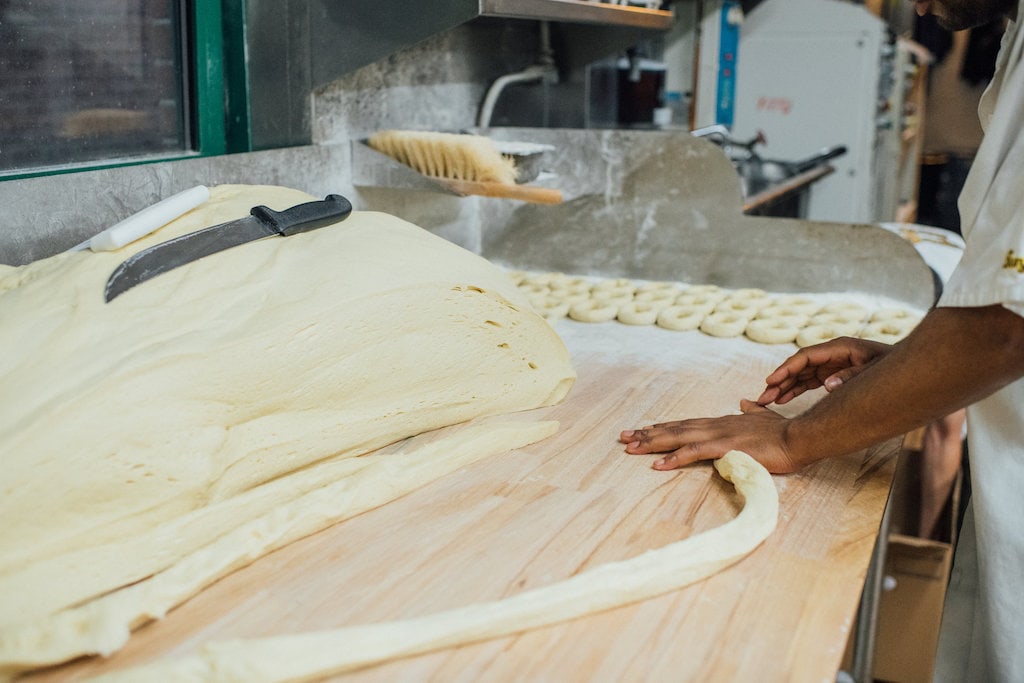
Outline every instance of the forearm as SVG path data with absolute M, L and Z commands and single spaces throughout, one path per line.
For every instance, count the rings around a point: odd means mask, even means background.
M 787 447 L 797 462 L 806 464 L 825 457 L 851 452 L 902 434 L 977 401 L 1024 375 L 1024 319 L 998 305 L 980 308 L 939 308 L 928 314 L 915 331 L 883 358 L 834 391 L 803 414 L 790 421 L 786 429 Z

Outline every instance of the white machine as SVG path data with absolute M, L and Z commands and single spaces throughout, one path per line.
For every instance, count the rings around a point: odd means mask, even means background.
M 893 220 L 892 193 L 878 191 L 896 183 L 902 101 L 892 101 L 903 90 L 896 81 L 902 71 L 885 23 L 862 6 L 837 0 L 765 0 L 744 17 L 740 30 L 734 116 L 732 132 L 736 139 L 748 139 L 763 130 L 767 143 L 757 150 L 762 157 L 789 161 L 806 158 L 829 146 L 846 145 L 847 154 L 830 162 L 836 172 L 811 186 L 806 209 L 806 219 L 826 221 L 867 222 Z

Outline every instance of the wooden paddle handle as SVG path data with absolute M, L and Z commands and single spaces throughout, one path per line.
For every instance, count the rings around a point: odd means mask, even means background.
M 460 180 L 433 177 L 439 182 L 444 184 L 458 194 L 514 199 L 528 202 L 546 204 L 558 204 L 563 202 L 562 190 L 526 185 Z

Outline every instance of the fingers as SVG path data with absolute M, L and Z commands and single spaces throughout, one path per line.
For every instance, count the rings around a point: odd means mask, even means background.
M 693 449 L 680 449 L 664 456 L 656 460 L 652 464 L 652 469 L 664 471 L 681 468 L 699 461 L 704 460 L 717 459 L 723 453 L 711 454 L 702 453 Z
M 664 454 L 651 465 L 655 470 L 669 470 L 685 466 L 701 460 L 717 459 L 729 450 L 728 439 L 722 440 L 730 432 L 722 427 L 722 418 L 700 418 L 665 423 L 640 429 L 626 430 L 620 433 L 620 441 L 626 444 L 625 451 L 631 454 Z M 772 412 L 753 401 L 743 400 L 740 406 L 742 413 Z

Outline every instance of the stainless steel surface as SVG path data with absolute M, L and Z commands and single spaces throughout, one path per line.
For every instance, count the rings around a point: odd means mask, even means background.
M 672 279 L 740 287 L 759 287 L 774 291 L 827 292 L 853 291 L 889 297 L 920 308 L 930 308 L 935 294 L 931 271 L 910 243 L 875 225 L 807 221 L 796 219 L 743 215 L 740 181 L 728 158 L 714 143 L 685 134 L 657 132 L 526 129 L 508 129 L 491 134 L 557 145 L 559 152 L 553 160 L 554 185 L 563 190 L 567 201 L 557 206 L 514 206 L 485 232 L 480 251 L 491 260 L 521 268 L 651 279 Z

